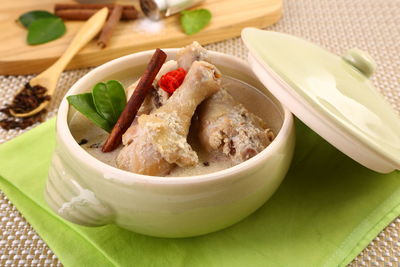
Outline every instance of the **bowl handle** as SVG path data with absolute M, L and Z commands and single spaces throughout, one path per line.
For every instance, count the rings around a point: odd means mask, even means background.
M 67 220 L 78 224 L 90 226 L 98 226 L 107 224 L 112 222 L 113 214 L 112 210 L 105 204 L 97 198 L 94 192 L 85 188 L 78 183 L 79 175 L 65 161 L 56 150 L 53 155 L 51 166 L 49 172 L 45 194 L 45 199 L 52 209 L 59 215 Z

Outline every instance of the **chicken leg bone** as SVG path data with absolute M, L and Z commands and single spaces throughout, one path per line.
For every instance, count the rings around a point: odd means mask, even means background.
M 218 91 L 220 87 L 220 79 L 221 75 L 215 66 L 203 61 L 195 61 L 190 68 L 183 83 L 166 102 L 165 104 L 148 115 L 144 114 L 139 117 L 137 124 L 130 126 L 135 128 L 130 131 L 131 135 L 130 140 L 126 140 L 127 144 L 121 151 L 117 159 L 117 164 L 119 168 L 146 175 L 166 175 L 176 163 L 180 167 L 192 166 L 198 164 L 198 157 L 186 140 L 192 117 L 198 105 L 206 98 Z

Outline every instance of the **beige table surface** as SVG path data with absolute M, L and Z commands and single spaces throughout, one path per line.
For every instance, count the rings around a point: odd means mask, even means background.
M 376 73 L 372 79 L 376 86 L 396 110 L 400 113 L 400 0 L 286 0 L 284 4 L 284 17 L 275 25 L 267 29 L 288 33 L 305 38 L 322 46 L 335 53 L 340 54 L 352 47 L 357 47 L 366 51 L 374 58 L 379 66 Z M 31 226 L 15 208 L 5 195 L 0 192 L 0 266 L 57 266 L 61 265 L 57 258 Z M 400 266 L 400 216 L 383 230 L 360 254 L 349 266 Z M 0 107 L 9 101 L 17 89 L 27 82 L 30 76 L 0 76 Z M 48 119 L 55 115 L 58 104 L 65 91 L 78 79 L 91 69 L 82 69 L 63 73 L 59 86 L 61 91 L 55 96 L 48 115 Z M 244 59 L 247 52 L 240 39 L 238 38 L 206 46 L 210 49 L 235 55 Z M 6 142 L 24 131 L 5 131 L 0 129 L 0 143 Z

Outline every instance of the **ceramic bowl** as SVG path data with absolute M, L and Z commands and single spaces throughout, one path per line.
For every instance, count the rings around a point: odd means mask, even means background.
M 223 229 L 245 218 L 265 203 L 277 189 L 289 168 L 293 153 L 295 141 L 293 118 L 290 112 L 281 105 L 255 77 L 247 63 L 232 56 L 210 51 L 212 62 L 225 74 L 244 81 L 254 86 L 267 96 L 269 107 L 272 113 L 279 114 L 273 120 L 277 134 L 275 140 L 264 150 L 254 157 L 236 166 L 209 174 L 186 177 L 157 177 L 141 175 L 115 168 L 96 159 L 77 144 L 69 129 L 68 124 L 74 109 L 70 108 L 65 97 L 60 105 L 57 118 L 57 145 L 53 156 L 45 194 L 46 200 L 53 210 L 62 217 L 74 223 L 91 226 L 98 226 L 113 223 L 137 233 L 160 237 L 186 237 L 200 235 Z M 144 69 L 154 51 L 147 51 L 115 59 L 93 70 L 79 80 L 68 92 L 66 96 L 90 91 L 94 84 L 116 76 L 120 73 L 130 73 L 139 76 Z M 175 59 L 178 49 L 165 49 L 169 59 Z

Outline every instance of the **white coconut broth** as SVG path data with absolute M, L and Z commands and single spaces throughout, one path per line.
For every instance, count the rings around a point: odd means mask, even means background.
M 266 122 L 275 135 L 281 126 L 282 116 L 278 111 L 273 102 L 262 93 L 252 86 L 244 82 L 235 79 L 228 76 L 223 76 L 223 86 L 237 101 L 241 103 L 251 112 L 258 116 Z M 75 140 L 91 155 L 97 159 L 116 168 L 116 158 L 123 146 L 121 145 L 114 151 L 105 154 L 101 150 L 102 145 L 108 137 L 108 133 L 102 129 L 96 126 L 80 113 L 75 111 L 71 106 L 69 126 L 71 132 Z M 166 176 L 175 177 L 191 176 L 210 173 L 218 171 L 234 166 L 234 162 L 222 155 L 218 154 L 209 153 L 202 149 L 197 139 L 195 127 L 191 127 L 188 138 L 188 142 L 197 153 L 199 158 L 199 162 L 196 166 L 182 168 L 177 166 Z M 125 89 L 130 85 L 137 80 L 137 77 L 129 78 L 120 78 L 128 75 L 117 75 L 105 80 L 116 79 L 122 83 Z

